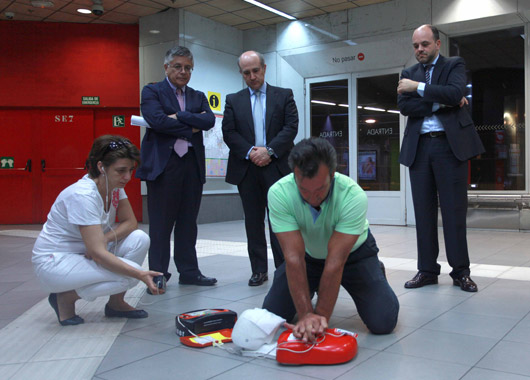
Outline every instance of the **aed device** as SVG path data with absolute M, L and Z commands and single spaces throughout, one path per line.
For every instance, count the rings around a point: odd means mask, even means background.
M 318 336 L 316 342 L 312 343 L 303 341 L 295 337 L 290 329 L 283 332 L 279 337 L 276 352 L 276 359 L 279 363 L 286 364 L 314 364 L 318 365 L 327 364 L 336 364 L 348 362 L 356 356 L 358 347 L 356 339 L 358 334 L 345 330 L 335 328 L 333 329 L 326 329 L 322 335 Z
M 180 314 L 176 318 L 176 333 L 180 338 L 181 343 L 193 347 L 204 347 L 213 345 L 216 342 L 231 342 L 231 333 L 237 319 L 237 313 L 228 309 L 201 309 Z

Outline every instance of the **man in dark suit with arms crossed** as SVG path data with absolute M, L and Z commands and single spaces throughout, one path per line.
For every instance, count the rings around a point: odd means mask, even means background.
M 438 212 L 438 195 L 442 214 L 444 237 L 448 262 L 452 269 L 450 274 L 453 280 L 453 284 L 468 292 L 475 292 L 479 289 L 470 277 L 470 265 L 466 235 L 467 191 L 468 159 L 484 152 L 484 148 L 474 127 L 473 122 L 465 106 L 467 102 L 464 96 L 466 82 L 465 61 L 459 57 L 445 58 L 439 54 L 441 43 L 438 30 L 430 25 L 423 25 L 414 31 L 412 39 L 415 56 L 419 63 L 404 70 L 397 89 L 399 107 L 402 114 L 408 117 L 399 159 L 401 164 L 409 167 L 411 185 L 416 221 L 418 260 L 418 272 L 413 279 L 405 283 L 405 288 L 416 288 L 431 284 L 437 284 L 441 266 L 436 262 L 439 252 L 437 226 Z
M 267 208 L 267 192 L 271 185 L 279 179 L 290 172 L 287 159 L 298 130 L 298 114 L 292 90 L 273 86 L 265 83 L 266 65 L 262 54 L 254 51 L 247 51 L 240 56 L 238 62 L 239 68 L 248 88 L 227 96 L 222 127 L 224 140 L 230 150 L 229 155 L 226 181 L 237 186 L 243 205 L 249 257 L 251 262 L 252 274 L 248 286 L 258 286 L 268 279 L 267 270 L 267 248 L 264 227 L 265 212 Z M 270 238 L 276 268 L 284 261 L 280 246 L 271 229 Z
M 197 236 L 197 220 L 205 177 L 205 156 L 202 132 L 214 127 L 215 119 L 204 94 L 187 86 L 193 70 L 193 55 L 186 47 L 176 46 L 166 53 L 164 64 L 166 78 L 160 82 L 145 86 L 142 92 L 141 107 L 142 115 L 149 125 L 141 145 L 141 164 L 136 173 L 137 177 L 146 181 L 148 194 L 149 232 L 151 243 L 149 254 L 149 268 L 163 273 L 168 281 L 171 275 L 168 271 L 170 256 L 170 237 L 173 229 L 174 235 L 174 260 L 180 275 L 179 284 L 208 285 L 216 284 L 216 279 L 203 276 L 199 269 L 195 247 Z

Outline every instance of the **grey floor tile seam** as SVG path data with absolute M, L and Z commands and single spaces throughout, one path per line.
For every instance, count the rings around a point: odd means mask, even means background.
M 420 327 L 412 328 L 411 327 L 411 331 L 400 338 L 388 346 L 382 349 L 383 350 L 378 350 L 374 348 L 370 348 L 372 349 L 380 352 L 385 352 L 395 345 L 399 343 L 403 340 L 411 335 L 417 331 L 421 329 L 421 325 Z M 396 354 L 395 352 L 387 351 L 393 354 Z M 433 320 L 437 318 L 438 316 L 433 319 Z M 398 316 L 398 320 L 399 322 L 399 318 Z M 401 355 L 399 354 L 397 354 L 397 355 Z
M 270 359 L 263 359 L 257 358 L 249 362 L 242 362 L 240 365 L 219 373 L 207 379 L 214 379 L 219 376 L 225 373 L 233 371 L 235 369 L 245 365 L 250 364 L 262 367 L 267 369 L 271 369 L 271 367 L 269 366 L 263 365 L 261 361 L 259 360 L 272 360 Z M 282 368 L 285 368 L 281 366 L 277 367 L 272 369 L 282 372 L 289 374 L 294 373 L 292 372 Z M 309 376 L 311 375 L 304 374 L 304 375 L 307 379 L 322 380 L 324 379 L 321 377 Z M 344 375 L 344 373 L 340 375 L 340 376 Z M 345 373 L 347 372 L 346 370 Z
M 135 335 L 131 335 L 130 333 L 145 328 L 145 326 L 143 327 L 125 332 L 119 332 L 121 333 L 117 336 L 124 336 L 152 343 L 161 344 L 163 344 L 171 347 L 172 348 L 179 347 L 181 346 L 180 341 L 174 345 L 172 347 L 170 344 L 161 342 L 157 340 L 144 338 L 145 337 L 139 337 Z M 175 337 L 178 339 L 176 332 L 174 332 Z M 160 352 L 164 352 L 168 350 L 164 350 Z
M 48 341 L 49 341 L 59 334 L 60 332 L 58 329 L 57 332 L 50 337 L 47 342 L 44 342 L 39 349 L 34 352 L 29 358 L 22 362 L 18 363 L 12 363 L 15 364 L 20 364 L 21 366 L 14 372 L 10 378 L 15 378 L 15 376 L 19 373 L 23 371 L 26 364 L 34 362 L 31 360 L 36 356 L 37 356 L 40 351 L 45 347 Z M 55 360 L 51 360 L 45 361 L 47 360 L 43 361 L 40 362 L 44 362 L 53 361 Z
M 526 318 L 530 315 L 530 312 L 529 312 L 525 315 L 508 331 L 506 333 L 502 338 L 498 339 L 498 341 L 473 365 L 473 368 L 478 368 L 490 370 L 492 369 L 482 367 L 476 365 L 483 359 L 501 343 L 504 342 L 513 342 L 509 340 L 505 340 L 505 339 L 509 334 L 512 331 Z M 518 373 L 515 373 L 509 372 L 507 373 L 518 375 Z M 527 343 L 515 342 L 518 343 L 525 344 Z M 530 344 L 526 344 L 529 346 L 530 348 Z M 505 372 L 503 371 L 497 371 L 500 372 Z
M 150 355 L 148 355 L 139 359 L 136 359 L 107 370 L 103 372 L 98 373 L 97 368 L 96 370 L 97 376 L 104 376 L 104 374 L 125 367 L 134 363 L 138 361 L 148 359 L 156 356 L 169 351 L 173 350 L 178 347 L 174 346 L 172 347 L 168 345 L 168 349 L 157 352 Z M 144 339 L 134 337 L 137 339 L 142 340 L 146 340 Z M 164 343 L 157 342 L 157 343 L 162 344 Z
M 132 332 L 143 329 L 150 325 L 153 325 L 164 322 L 164 321 L 171 320 L 175 318 L 175 315 L 171 313 L 162 312 L 158 311 L 161 313 L 167 314 L 168 316 L 168 318 L 167 319 L 163 319 L 161 320 L 148 325 L 144 325 L 136 327 L 137 328 L 127 329 L 128 330 L 124 331 L 125 326 L 127 326 L 127 324 L 126 323 L 120 332 L 120 336 L 122 334 L 126 335 Z
M 472 366 L 468 372 L 472 371 L 474 368 L 479 369 L 481 369 L 494 372 L 501 374 L 508 374 L 526 378 L 530 379 L 530 376 L 526 376 L 519 373 L 514 372 L 502 371 L 497 370 L 480 366 L 474 365 L 473 368 Z
M 235 302 L 248 303 L 243 301 L 253 298 L 257 296 L 263 295 L 263 298 L 266 298 L 265 297 L 268 292 L 269 291 L 265 291 L 265 292 L 258 294 L 250 295 L 243 298 L 238 299 L 234 301 L 233 299 L 226 299 L 219 297 L 214 297 L 216 298 L 205 296 L 209 298 L 217 299 L 228 302 Z
M 237 365 L 236 366 L 229 369 L 223 371 L 213 376 L 208 378 L 209 379 L 214 379 L 219 376 L 223 374 L 231 371 L 235 369 L 245 365 L 249 363 L 250 362 L 241 362 L 241 364 Z
M 343 372 L 332 378 L 335 379 L 340 378 L 349 372 L 355 369 L 356 367 L 378 355 L 382 351 L 376 350 L 373 351 L 377 351 L 375 354 L 365 358 L 356 363 L 351 367 L 347 368 L 348 367 L 345 367 Z M 289 370 L 290 366 L 281 366 L 278 368 L 285 368 L 281 371 L 284 372 L 289 373 L 293 373 L 293 372 Z M 326 379 L 328 378 L 319 377 L 315 377 L 311 376 L 306 373 L 302 374 L 308 378 L 323 380 L 321 379 Z M 354 360 L 358 356 L 356 355 L 352 360 Z M 256 365 L 261 365 L 257 363 L 256 363 Z M 338 364 L 339 367 L 342 364 Z M 347 363 L 343 363 L 345 364 L 349 363 L 348 361 Z M 295 367 L 292 368 L 296 368 L 296 365 Z
M 380 354 L 384 353 L 411 358 L 418 359 L 428 362 L 430 361 L 439 363 L 469 367 L 469 371 L 470 370 L 475 367 L 475 365 L 471 365 L 453 362 L 446 360 L 435 359 L 412 355 L 413 354 L 399 353 L 388 351 L 387 353 L 387 350 L 390 346 L 379 352 L 382 353 Z M 484 368 L 482 369 L 486 369 L 488 368 Z
M 525 262 L 520 266 L 530 266 L 530 260 L 529 260 Z
M 473 371 L 474 368 L 478 368 L 474 366 L 472 367 L 471 367 L 463 374 L 462 375 L 460 378 L 460 379 L 464 379 L 469 373 Z
M 495 371 L 495 370 L 489 369 L 491 368 L 481 367 L 477 365 L 491 352 L 501 343 L 503 342 L 505 337 L 520 323 L 530 314 L 530 312 L 529 312 L 518 321 L 502 338 L 498 339 L 496 343 L 477 360 L 471 367 L 468 372 L 472 370 L 474 368 L 480 368 L 482 369 Z M 508 373 L 516 375 L 520 375 L 519 373 L 511 372 L 500 371 L 496 371 L 497 372 L 502 373 Z M 461 335 L 468 335 L 466 334 L 458 334 Z M 509 342 L 511 341 L 506 341 Z
M 487 256 L 480 258 L 481 264 L 485 264 L 487 265 L 494 260 L 500 257 L 504 259 L 506 253 L 506 249 L 503 249 L 499 251 Z M 506 265 L 512 267 L 516 267 L 521 266 L 530 262 L 530 260 L 526 261 L 523 262 L 523 263 L 515 265 Z M 492 264 L 495 265 L 499 265 L 497 264 Z
M 219 297 L 220 296 L 215 296 L 215 297 L 207 295 L 209 289 L 206 289 L 195 292 L 189 293 L 184 294 L 176 295 L 172 297 L 168 296 L 160 300 L 154 301 L 151 303 L 146 304 L 142 303 L 139 303 L 140 306 L 150 308 L 148 307 L 159 305 L 170 300 L 175 300 L 182 297 L 194 296 L 199 296 L 206 299 L 219 300 L 226 302 L 236 302 L 232 299 Z M 230 285 L 235 283 L 226 284 L 218 287 L 215 289 L 220 289 L 229 285 Z M 254 297 L 260 294 L 255 294 L 244 298 L 249 298 Z M 236 301 L 241 301 L 240 299 Z
M 422 329 L 428 324 L 439 318 L 452 310 L 463 303 L 472 298 L 472 296 L 470 297 L 463 298 L 463 300 L 459 303 L 448 309 L 424 323 L 422 325 L 415 328 L 409 333 L 403 336 L 379 352 L 385 352 L 400 342 L 404 339 L 412 334 L 417 331 Z M 433 331 L 437 331 L 439 330 L 429 329 L 423 329 L 426 330 Z M 415 357 L 417 357 L 413 355 L 407 355 L 405 356 Z M 498 342 L 494 345 L 495 347 L 498 343 Z M 465 334 L 459 334 L 462 335 L 467 335 Z M 394 352 L 388 351 L 389 352 L 393 353 Z M 413 291 L 415 290 L 410 290 Z M 398 319 L 399 321 L 399 316 Z

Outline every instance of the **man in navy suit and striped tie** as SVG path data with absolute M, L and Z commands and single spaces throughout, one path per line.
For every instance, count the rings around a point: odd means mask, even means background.
M 470 276 L 470 264 L 466 236 L 468 160 L 484 152 L 484 148 L 476 131 L 472 120 L 466 107 L 467 103 L 464 93 L 467 81 L 464 60 L 459 57 L 446 58 L 439 54 L 441 44 L 438 29 L 431 25 L 423 25 L 414 31 L 412 41 L 416 59 L 419 63 L 404 70 L 398 85 L 398 105 L 402 114 L 408 117 L 399 159 L 401 163 L 409 168 L 416 223 L 418 260 L 418 271 L 414 278 L 404 284 L 406 288 L 416 288 L 437 283 L 440 272 L 440 266 L 437 261 L 439 251 L 437 226 L 438 214 L 438 198 L 442 215 L 446 255 L 452 270 L 450 274 L 453 280 L 453 284 L 468 292 L 475 292 L 479 289 Z

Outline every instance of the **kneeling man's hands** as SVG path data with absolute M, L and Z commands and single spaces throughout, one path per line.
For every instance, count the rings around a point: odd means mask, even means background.
M 325 330 L 328 326 L 326 318 L 317 314 L 313 313 L 308 313 L 301 318 L 295 325 L 285 323 L 285 327 L 292 329 L 295 337 L 302 340 L 306 342 L 314 343 L 319 335 L 323 334 Z

